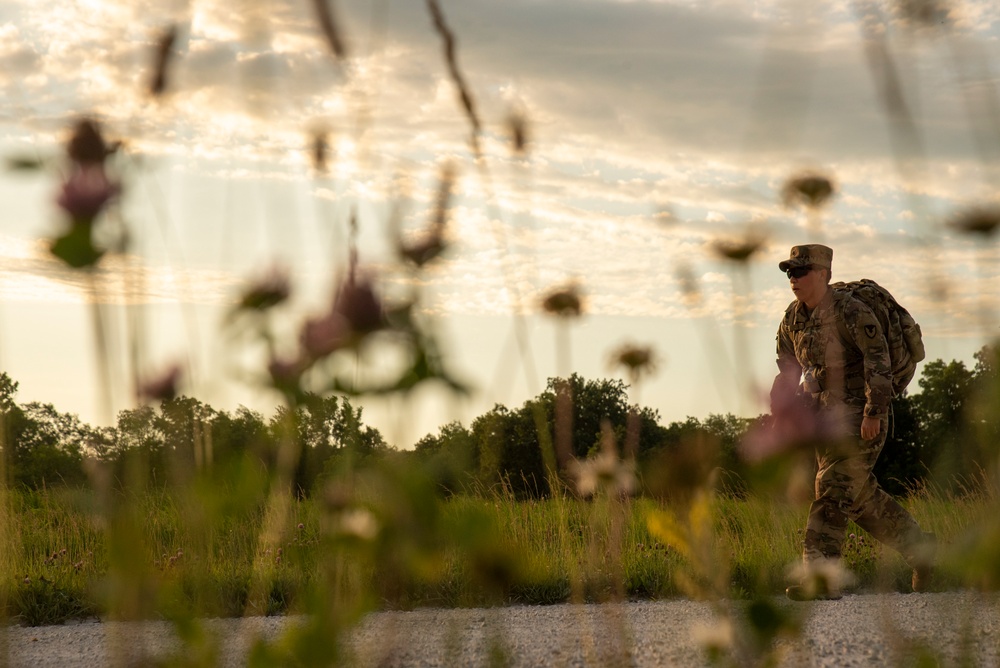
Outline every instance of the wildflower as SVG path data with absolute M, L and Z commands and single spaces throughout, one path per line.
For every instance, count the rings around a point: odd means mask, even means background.
M 31 584 L 31 580 L 29 576 L 26 575 L 23 580 L 23 582 L 25 585 L 29 585 Z
M 181 368 L 179 364 L 174 364 L 157 377 L 151 379 L 142 384 L 138 390 L 140 399 L 147 400 L 169 401 L 177 396 L 177 388 L 182 372 Z
M 772 414 L 769 422 L 752 426 L 745 435 L 739 446 L 742 455 L 748 462 L 760 462 L 774 456 L 791 451 L 802 445 L 831 440 L 837 436 L 835 428 L 809 405 L 809 399 L 799 394 L 796 386 L 774 387 L 770 400 Z
M 371 281 L 366 279 L 358 279 L 352 276 L 339 289 L 334 303 L 333 312 L 343 317 L 349 323 L 351 331 L 356 334 L 363 335 L 371 333 L 385 326 L 385 317 L 382 303 L 375 291 Z
M 379 529 L 378 522 L 373 514 L 369 510 L 358 508 L 344 511 L 341 515 L 339 522 L 339 531 L 342 535 L 356 538 L 366 541 L 371 541 L 377 536 Z
M 330 313 L 321 317 L 308 319 L 304 323 L 300 332 L 300 343 L 307 356 L 311 359 L 320 359 L 348 345 L 351 339 L 350 326 L 346 319 L 335 313 Z
M 399 255 L 420 268 L 440 255 L 446 247 L 444 236 L 456 173 L 454 165 L 447 162 L 442 168 L 440 178 L 434 213 L 429 229 L 421 239 L 409 244 L 399 243 Z
M 557 289 L 551 292 L 543 299 L 542 306 L 547 313 L 563 318 L 579 317 L 583 311 L 582 299 L 579 287 L 573 283 L 563 288 Z
M 602 489 L 614 495 L 629 495 L 634 491 L 636 482 L 633 462 L 621 461 L 618 456 L 613 433 L 606 421 L 602 426 L 601 453 L 581 463 L 575 459 L 571 464 L 571 473 L 575 476 L 578 495 L 585 497 L 592 496 Z
M 103 166 L 99 164 L 79 164 L 63 184 L 57 199 L 58 206 L 68 213 L 74 224 L 89 224 L 100 214 L 111 200 L 119 194 L 120 187 L 109 180 Z
M 732 624 L 729 619 L 724 618 L 713 624 L 698 623 L 692 626 L 691 632 L 692 638 L 699 645 L 712 657 L 718 658 L 725 654 L 733 647 L 734 639 L 734 632 Z
M 297 526 L 297 529 L 301 531 L 302 530 L 304 529 L 304 525 L 303 523 L 299 523 Z
M 67 155 L 74 162 L 81 166 L 90 166 L 103 164 L 107 157 L 113 152 L 103 137 L 99 124 L 95 121 L 85 118 L 77 121 L 67 145 Z
M 810 208 L 819 208 L 825 205 L 835 193 L 835 185 L 827 176 L 817 173 L 806 173 L 789 178 L 785 183 L 782 189 L 782 199 L 786 206 L 792 206 L 800 204 Z
M 839 559 L 820 559 L 806 563 L 800 562 L 792 565 L 788 571 L 788 576 L 792 581 L 800 583 L 805 589 L 804 593 L 808 598 L 813 599 L 821 595 L 832 598 L 838 596 L 845 589 L 854 586 L 857 581 L 856 576 L 849 570 L 844 567 Z
M 949 225 L 961 232 L 986 236 L 990 236 L 995 233 L 1000 223 L 1000 206 L 978 206 L 967 209 L 956 216 L 950 221 Z
M 273 307 L 287 300 L 291 292 L 290 280 L 287 270 L 274 266 L 268 273 L 250 286 L 243 294 L 240 300 L 239 308 L 243 309 L 263 311 Z

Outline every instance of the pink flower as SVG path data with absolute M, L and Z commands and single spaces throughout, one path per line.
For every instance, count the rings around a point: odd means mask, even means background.
M 81 164 L 64 183 L 56 203 L 70 215 L 74 223 L 90 223 L 120 191 L 120 185 L 110 182 L 101 164 Z
M 359 279 L 352 277 L 340 287 L 334 303 L 333 312 L 343 317 L 349 324 L 352 332 L 358 334 L 367 334 L 375 331 L 385 326 L 384 310 L 381 301 L 375 291 L 371 281 L 363 278 Z
M 752 463 L 757 463 L 777 455 L 792 451 L 804 446 L 811 446 L 836 438 L 838 433 L 831 421 L 809 404 L 809 399 L 799 394 L 796 386 L 786 387 L 777 386 L 773 392 L 771 398 L 771 415 L 769 421 L 752 426 L 740 444 L 740 450 L 744 459 Z
M 351 332 L 349 324 L 345 318 L 335 313 L 331 313 L 324 316 L 307 320 L 304 324 L 300 333 L 300 342 L 307 355 L 312 359 L 316 359 L 324 357 L 349 344 Z
M 174 398 L 177 393 L 177 388 L 182 372 L 180 365 L 174 364 L 159 376 L 146 381 L 139 389 L 139 395 L 141 399 L 148 400 L 153 400 L 168 401 Z

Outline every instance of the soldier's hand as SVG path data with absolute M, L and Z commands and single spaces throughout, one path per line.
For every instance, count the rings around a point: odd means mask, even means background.
M 879 418 L 875 417 L 864 416 L 861 426 L 861 437 L 866 440 L 871 440 L 877 437 L 879 434 L 881 426 L 881 422 Z

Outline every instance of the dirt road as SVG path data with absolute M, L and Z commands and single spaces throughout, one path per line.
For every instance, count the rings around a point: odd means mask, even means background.
M 349 643 L 359 666 L 487 666 L 493 657 L 513 666 L 707 666 L 701 644 L 706 637 L 725 638 L 725 627 L 708 604 L 681 600 L 619 604 L 451 610 L 431 609 L 373 614 L 350 635 Z M 928 652 L 942 665 L 1000 666 L 1000 597 L 953 591 L 930 594 L 869 594 L 845 596 L 842 600 L 804 604 L 781 602 L 782 608 L 802 614 L 803 630 L 799 637 L 780 641 L 781 666 L 860 666 L 913 665 L 920 651 Z M 146 664 L 182 650 L 170 624 L 163 622 L 129 623 L 86 622 L 53 627 L 7 629 L 8 665 L 29 667 L 84 667 Z M 304 623 L 301 617 L 206 620 L 204 627 L 221 640 L 219 666 L 245 666 L 248 649 L 256 637 L 275 638 L 292 624 Z

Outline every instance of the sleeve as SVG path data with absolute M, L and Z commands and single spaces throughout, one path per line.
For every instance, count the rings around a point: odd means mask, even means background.
M 887 417 L 890 403 L 893 395 L 891 362 L 887 340 L 876 315 L 865 305 L 853 299 L 853 303 L 845 308 L 844 319 L 849 334 L 863 356 L 864 363 L 865 403 L 864 415 L 868 417 Z
M 802 369 L 795 354 L 793 344 L 787 328 L 783 320 L 779 326 L 776 338 L 776 361 L 779 371 L 773 382 L 770 395 L 772 415 L 778 406 L 787 403 L 797 390 L 802 373 Z

